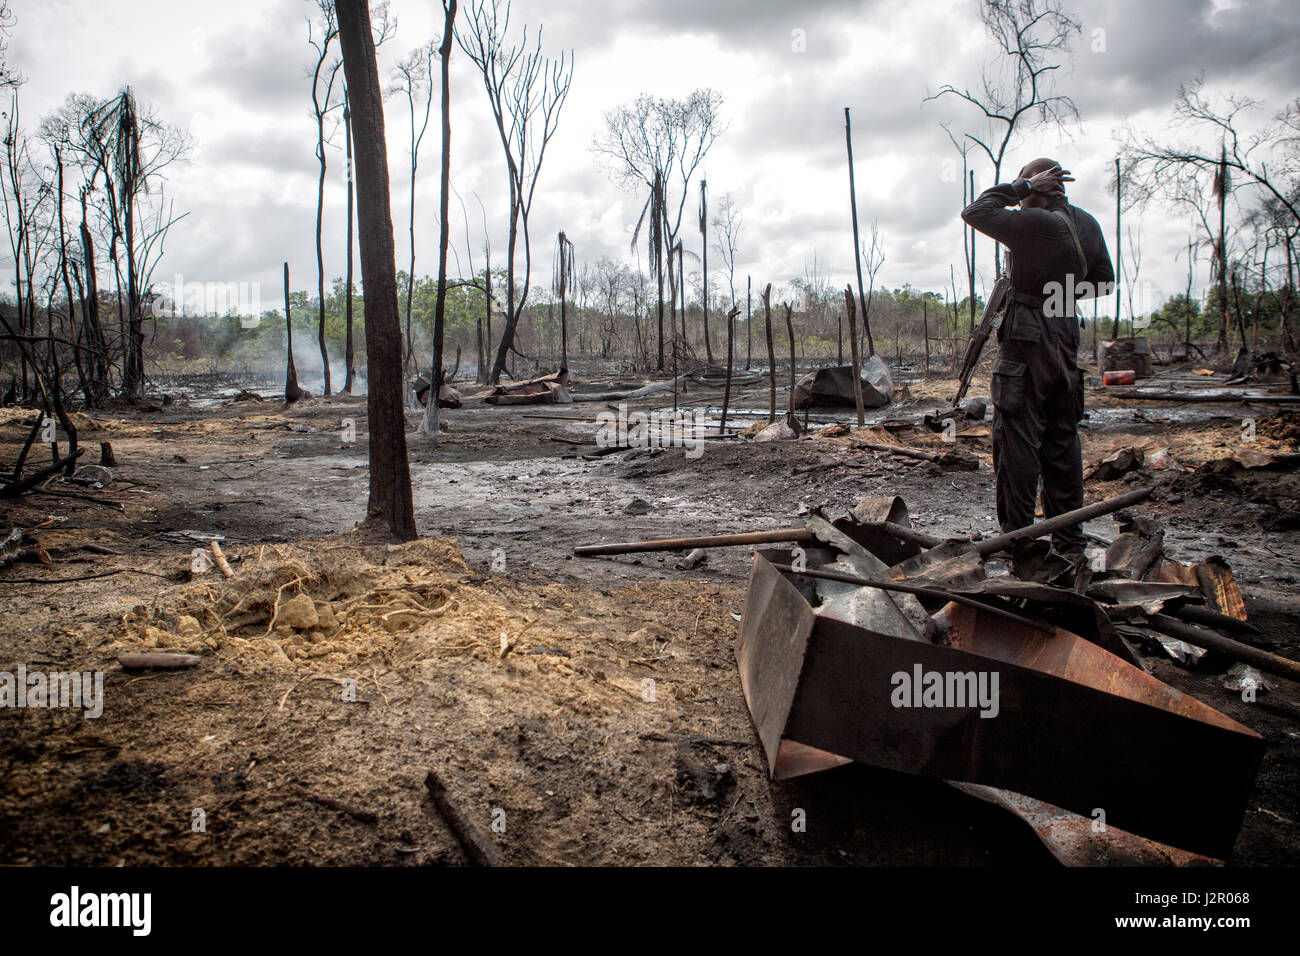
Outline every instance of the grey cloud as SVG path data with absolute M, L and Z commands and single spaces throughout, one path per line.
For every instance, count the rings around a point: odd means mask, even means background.
M 198 77 L 198 83 L 221 90 L 243 109 L 268 114 L 285 109 L 307 109 L 310 105 L 310 79 L 307 72 L 316 53 L 307 42 L 306 14 L 310 11 L 309 5 L 270 7 L 275 15 L 272 21 L 229 30 L 207 40 L 205 44 L 206 67 Z M 336 57 L 338 50 L 336 41 L 331 48 L 331 55 Z
M 810 54 L 843 53 L 840 36 L 834 28 L 838 18 L 860 14 L 880 0 L 807 0 L 795 6 L 784 0 L 629 0 L 608 6 L 597 15 L 569 0 L 546 0 L 515 11 L 515 18 L 534 24 L 544 21 L 546 33 L 555 43 L 565 47 L 579 47 L 605 42 L 621 31 L 653 32 L 667 36 L 682 34 L 713 35 L 721 46 L 753 50 L 766 54 L 790 50 L 793 30 L 805 30 Z
M 1146 108 L 1167 106 L 1178 86 L 1204 70 L 1208 81 L 1247 85 L 1240 92 L 1258 97 L 1293 94 L 1295 79 L 1300 73 L 1300 5 L 1279 0 L 1252 0 L 1214 12 L 1212 0 L 1191 3 L 1168 0 L 1118 6 L 1097 0 L 1085 0 L 1077 11 L 1084 30 L 1077 47 L 1073 94 L 1086 120 L 1089 114 L 1132 114 Z M 1093 52 L 1093 44 L 1104 40 L 1105 51 Z M 1104 30 L 1104 35 L 1094 35 L 1093 30 Z

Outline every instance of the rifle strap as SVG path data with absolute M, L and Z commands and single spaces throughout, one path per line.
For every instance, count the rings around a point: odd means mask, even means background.
M 1084 250 L 1074 223 L 1070 216 L 1064 211 L 1057 209 L 1050 210 L 1062 218 L 1066 224 L 1074 243 L 1078 255 L 1081 270 L 1079 275 L 1080 281 L 1084 280 L 1088 273 L 1088 263 Z

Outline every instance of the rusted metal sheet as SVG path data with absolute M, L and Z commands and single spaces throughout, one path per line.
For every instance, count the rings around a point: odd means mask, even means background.
M 783 779 L 852 760 L 907 773 L 990 786 L 1030 796 L 1086 817 L 1100 806 L 1112 826 L 1197 853 L 1225 859 L 1230 853 L 1264 745 L 1256 733 L 1059 626 L 1051 637 L 954 603 L 943 610 L 950 623 L 947 646 L 898 637 L 817 616 L 795 586 L 760 552 L 754 561 L 737 650 L 742 686 L 773 777 Z M 927 680 L 930 674 L 984 676 L 989 687 L 996 686 L 996 706 L 932 706 L 914 698 L 900 706 L 900 674 Z
M 1155 613 L 1161 610 L 1167 603 L 1190 599 L 1199 601 L 1201 597 L 1200 589 L 1194 585 L 1141 581 L 1121 579 L 1092 582 L 1088 592 L 1088 597 L 1099 598 L 1121 607 L 1132 606 L 1146 613 Z
M 853 508 L 850 521 L 835 521 L 835 526 L 856 540 L 887 565 L 894 565 L 920 552 L 920 546 L 914 541 L 901 540 L 881 526 L 886 523 L 906 527 L 910 527 L 910 515 L 905 500 L 898 496 L 865 497 Z
M 1120 829 L 1105 822 L 1104 815 L 1085 817 L 1022 794 L 987 786 L 949 781 L 956 789 L 1007 810 L 1026 822 L 1056 859 L 1066 866 L 1221 866 L 1222 861 L 1157 842 Z
M 889 577 L 925 586 L 958 590 L 976 586 L 985 579 L 986 575 L 982 557 L 968 541 L 949 541 L 914 556 L 892 567 L 889 572 Z
M 1124 642 L 1105 611 L 1097 602 L 1086 596 L 1042 583 L 1022 581 L 1010 576 L 1003 576 L 987 579 L 974 587 L 954 589 L 968 596 L 987 595 L 1026 602 L 1030 609 L 1067 631 L 1085 638 L 1131 664 L 1140 667 L 1140 660 L 1130 647 Z
M 1222 559 L 1211 558 L 1204 562 L 1190 566 L 1166 559 L 1161 560 L 1155 581 L 1184 584 L 1197 587 L 1204 595 L 1208 608 L 1244 622 L 1247 617 L 1243 598 L 1229 567 Z

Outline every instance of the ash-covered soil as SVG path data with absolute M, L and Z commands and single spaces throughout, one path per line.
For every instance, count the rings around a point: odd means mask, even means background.
M 513 864 L 1055 864 L 1027 827 L 1006 813 L 938 783 L 854 766 L 786 783 L 770 783 L 745 707 L 732 652 L 750 559 L 746 549 L 713 550 L 704 566 L 678 571 L 679 552 L 575 559 L 575 544 L 792 527 L 809 507 L 849 508 L 865 495 L 902 495 L 917 528 L 940 534 L 996 533 L 987 423 L 962 430 L 956 442 L 982 459 L 979 471 L 944 471 L 936 465 L 853 447 L 863 439 L 891 441 L 889 429 L 776 443 L 707 442 L 697 458 L 678 448 L 634 450 L 587 460 L 604 403 L 452 410 L 439 446 L 409 437 L 419 542 L 395 547 L 363 539 L 351 528 L 364 514 L 367 487 L 365 399 L 338 397 L 285 406 L 275 401 L 112 410 L 77 416 L 82 443 L 111 441 L 119 463 L 114 484 L 81 498 L 37 494 L 3 504 L 5 524 L 23 528 L 61 517 L 36 533 L 53 563 L 17 563 L 0 570 L 0 669 L 103 670 L 105 711 L 0 710 L 0 862 L 12 864 L 459 864 L 464 858 L 423 787 L 431 768 Z M 1151 483 L 1158 491 L 1140 510 L 1164 521 L 1168 556 L 1188 563 L 1219 554 L 1231 564 L 1253 620 L 1285 657 L 1300 658 L 1300 566 L 1293 538 L 1300 500 L 1295 470 L 1247 468 L 1230 459 L 1253 418 L 1257 448 L 1295 450 L 1297 414 L 1253 406 L 1119 402 L 1091 389 L 1084 460 L 1094 462 L 1125 446 L 1168 450 L 1179 469 L 1147 468 L 1130 481 L 1088 482 L 1088 501 Z M 1220 686 L 1226 664 L 1208 657 L 1192 671 L 1153 656 L 1154 674 L 1263 734 L 1268 747 L 1232 862 L 1243 865 L 1300 863 L 1300 694 L 1283 678 L 1251 705 Z M 188 672 L 125 674 L 114 661 L 118 652 L 157 648 L 199 652 L 203 662 Z M 931 378 L 867 420 L 917 421 L 954 387 Z M 203 535 L 220 535 L 235 576 L 190 570 Z M 15 460 L 30 413 L 0 412 L 0 464 Z M 317 614 L 316 626 L 290 627 L 272 618 L 300 594 Z M 733 408 L 767 412 L 765 387 L 733 394 Z M 902 439 L 915 447 L 945 451 L 941 437 L 921 429 Z M 721 390 L 690 390 L 687 407 L 720 405 Z M 670 395 L 628 403 L 642 412 L 672 404 Z M 1104 538 L 1117 532 L 1109 517 L 1087 527 Z M 68 583 L 12 583 L 115 572 Z M 792 832 L 794 810 L 804 810 L 807 832 Z

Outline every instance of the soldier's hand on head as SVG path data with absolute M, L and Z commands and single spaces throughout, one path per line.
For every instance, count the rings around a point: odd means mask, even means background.
M 1029 179 L 1031 193 L 1052 197 L 1064 195 L 1063 183 L 1075 181 L 1068 170 L 1064 170 L 1058 165 L 1038 173 Z

